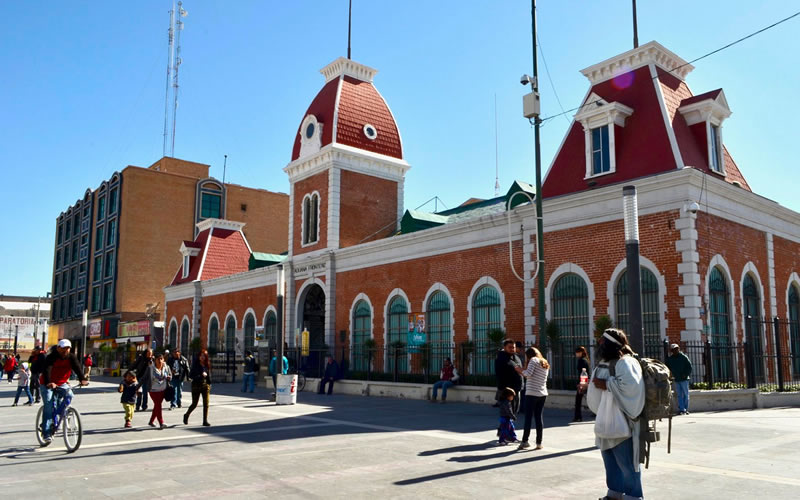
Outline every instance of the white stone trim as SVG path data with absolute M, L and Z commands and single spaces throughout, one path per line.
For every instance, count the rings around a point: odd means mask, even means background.
M 222 325 L 222 330 L 226 332 L 227 334 L 227 328 L 228 318 L 233 317 L 234 321 L 234 330 L 238 330 L 239 326 L 238 325 L 238 319 L 234 310 L 230 309 L 228 311 L 225 316 L 225 320 Z
M 304 158 L 319 152 L 321 148 L 321 146 L 323 123 L 318 121 L 315 115 L 310 113 L 305 116 L 301 124 L 299 132 L 301 145 L 298 158 Z M 306 129 L 311 123 L 315 127 L 311 138 L 306 137 Z
M 325 285 L 324 289 L 325 295 L 325 341 L 331 348 L 335 348 L 336 342 L 336 279 L 335 256 L 334 251 L 329 251 L 327 255 L 328 259 L 326 264 L 325 275 Z
M 675 220 L 675 227 L 680 233 L 680 239 L 675 242 L 675 251 L 681 255 L 681 261 L 678 265 L 677 272 L 682 279 L 678 288 L 678 294 L 683 300 L 682 306 L 679 310 L 680 317 L 684 320 L 680 338 L 684 341 L 698 341 L 702 339 L 703 327 L 703 321 L 701 316 L 700 283 L 700 276 L 698 268 L 700 258 L 697 248 L 698 233 L 696 227 L 696 214 L 682 208 L 679 218 Z
M 321 148 L 319 152 L 304 158 L 298 158 L 287 165 L 283 170 L 288 174 L 290 184 L 325 171 L 335 161 L 340 168 L 389 180 L 400 181 L 404 178 L 405 173 L 410 169 L 410 165 L 404 160 L 338 143 L 333 142 Z
M 268 305 L 265 310 L 263 315 L 262 316 L 262 325 L 261 325 L 264 329 L 265 335 L 266 333 L 266 319 L 270 311 L 275 315 L 277 321 L 277 310 L 275 306 L 273 305 Z M 277 327 L 277 322 L 276 324 Z
M 474 284 L 467 298 L 467 321 L 468 325 L 467 336 L 468 340 L 474 341 L 473 334 L 473 309 L 472 311 L 473 298 L 478 290 L 484 286 L 488 285 L 496 289 L 500 297 L 500 329 L 506 330 L 505 324 L 506 322 L 506 304 L 505 295 L 501 286 L 492 276 L 481 276 Z
M 615 126 L 624 127 L 626 120 L 635 110 L 618 102 L 609 102 L 592 92 L 578 113 L 573 117 L 582 125 L 584 132 L 585 172 L 584 180 L 614 173 L 616 168 Z M 609 140 L 608 144 L 609 154 L 609 171 L 593 174 L 592 130 L 603 127 L 608 127 Z
M 737 327 L 735 301 L 735 289 L 733 285 L 732 274 L 727 263 L 722 255 L 716 253 L 709 262 L 706 272 L 705 281 L 705 322 L 710 330 L 711 325 L 710 296 L 710 274 L 715 267 L 719 267 L 727 279 L 727 283 L 729 299 L 728 309 L 729 323 L 729 334 L 731 343 L 735 343 L 737 339 Z M 736 377 L 738 380 L 738 369 L 735 369 Z
M 246 224 L 247 223 L 222 219 L 208 218 L 196 223 L 198 233 L 208 229 L 216 228 L 220 229 L 236 231 L 241 231 Z
M 320 237 L 321 202 L 322 204 L 321 196 L 317 190 L 304 194 L 301 204 L 301 223 L 300 240 L 302 248 L 313 246 L 319 243 Z M 306 200 L 313 201 L 313 196 L 317 196 L 317 210 L 316 217 L 317 221 L 316 232 L 316 236 L 314 240 L 309 240 L 307 243 L 304 238 L 305 234 L 306 204 Z
M 587 273 L 579 265 L 572 263 L 563 263 L 552 272 L 545 289 L 546 315 L 548 321 L 552 320 L 552 291 L 554 286 L 561 277 L 566 274 L 573 273 L 581 277 L 584 281 L 587 287 L 588 299 L 588 323 L 586 336 L 589 340 L 589 344 L 593 346 L 595 341 L 593 333 L 594 327 L 594 319 L 596 318 L 595 301 L 596 297 L 593 283 L 589 278 Z
M 288 249 L 288 258 L 291 259 L 293 255 L 294 229 L 294 213 L 295 191 L 295 187 L 294 183 L 290 183 L 289 194 L 289 212 L 288 235 L 287 247 Z M 300 238 L 302 242 L 302 229 L 300 234 Z M 301 220 L 302 222 L 302 215 Z
M 390 304 L 395 297 L 399 296 L 403 297 L 406 302 L 408 309 L 408 313 L 413 313 L 412 305 L 406 293 L 400 288 L 394 288 L 389 294 L 384 305 L 384 323 L 383 338 L 384 352 L 383 361 L 384 369 L 388 371 L 390 366 L 389 362 L 390 358 L 388 351 L 389 342 L 388 335 L 390 326 L 389 323 L 389 316 L 388 309 Z M 405 356 L 410 357 L 410 353 Z M 374 337 L 374 330 L 373 332 L 373 339 Z
M 336 167 L 331 167 L 328 172 L 328 190 L 327 213 L 327 247 L 331 249 L 338 249 L 340 245 L 340 211 L 341 189 L 341 170 Z
M 722 127 L 721 123 L 715 124 L 710 121 L 706 121 L 705 125 L 707 141 L 707 149 L 706 153 L 708 166 L 710 172 L 725 177 L 727 173 L 725 165 Z M 712 126 L 716 126 L 717 130 L 718 144 L 717 143 L 718 151 L 717 151 L 719 162 L 720 170 L 715 169 L 712 163 L 712 157 L 713 149 L 715 145 L 712 140 L 711 129 Z
M 752 261 L 748 261 L 743 268 L 739 281 L 739 296 L 741 303 L 741 309 L 740 314 L 743 339 L 746 343 L 745 314 L 745 310 L 743 290 L 743 283 L 747 274 L 751 274 L 758 288 L 762 326 L 761 328 L 762 342 L 762 348 L 766 353 L 766 336 L 763 325 L 767 320 L 765 308 L 765 299 L 764 286 L 759 273 L 756 267 Z
M 202 256 L 200 265 L 198 269 L 197 275 L 194 281 L 201 281 L 205 262 L 208 255 L 208 252 L 213 235 L 214 226 L 209 226 L 209 233 L 204 244 Z
M 326 79 L 326 83 L 335 78 L 344 75 L 349 76 L 358 80 L 366 82 L 372 82 L 375 75 L 378 71 L 375 69 L 344 57 L 339 57 L 321 69 L 320 72 Z
M 674 130 L 670 121 L 666 106 L 661 84 L 655 65 L 651 63 L 649 65 L 651 78 L 655 89 L 666 131 L 670 141 L 671 148 L 676 164 L 677 169 L 681 169 L 685 166 L 677 141 Z
M 326 295 L 326 323 L 327 323 L 328 303 L 329 294 L 325 282 L 316 277 L 312 276 L 305 280 L 298 290 L 294 298 L 295 325 L 300 331 L 304 327 L 302 315 L 303 309 L 300 304 L 305 301 L 308 288 L 315 284 L 320 286 Z M 294 341 L 294 332 L 291 332 L 292 341 Z M 287 296 L 289 295 L 287 290 Z M 325 326 L 327 329 L 327 324 Z
M 535 293 L 535 289 L 537 278 L 532 274 L 537 266 L 535 255 L 537 255 L 536 226 L 536 218 L 525 219 L 523 224 L 522 239 L 523 275 L 524 280 L 522 283 L 523 288 L 524 312 L 524 341 L 526 345 L 536 344 L 536 337 L 534 333 L 534 328 L 536 324 L 536 318 L 534 311 L 537 304 L 537 299 Z M 539 272 L 541 272 L 541 267 L 539 267 Z
M 693 70 L 693 66 L 657 42 L 652 41 L 638 47 L 581 70 L 582 74 L 594 85 L 647 65 L 652 64 L 660 67 L 680 80 L 684 80 L 687 74 Z
M 659 338 L 662 340 L 667 339 L 667 333 L 668 322 L 666 314 L 667 308 L 665 299 L 666 295 L 666 283 L 664 275 L 659 271 L 656 265 L 652 261 L 645 257 L 640 255 L 640 266 L 645 268 L 654 274 L 657 280 L 658 288 Z M 607 285 L 607 297 L 609 305 L 607 313 L 616 325 L 616 314 L 617 310 L 615 300 L 615 292 L 616 286 L 621 275 L 627 268 L 627 264 L 626 259 L 622 259 L 618 264 L 612 273 Z
M 439 282 L 435 282 L 428 290 L 422 303 L 422 312 L 425 316 L 426 326 L 429 322 L 427 316 L 427 306 L 431 297 L 435 292 L 440 291 L 445 294 L 448 298 L 450 306 L 450 321 L 449 319 L 450 330 L 448 342 L 454 342 L 454 328 L 455 304 L 452 295 L 447 286 Z
M 216 312 L 212 312 L 208 320 L 206 334 L 207 332 L 206 341 L 206 348 L 212 347 L 216 348 L 218 346 L 210 346 L 210 328 L 212 320 L 215 319 L 217 320 L 218 328 L 218 343 L 219 341 L 219 333 L 222 329 L 222 325 Z
M 254 326 L 256 327 L 258 326 L 258 322 L 257 320 L 258 318 L 253 307 L 248 307 L 244 313 L 243 316 L 242 324 L 242 328 L 244 328 L 245 320 L 248 314 L 252 314 L 254 321 Z
M 768 280 L 770 304 L 770 309 L 771 317 L 774 318 L 778 316 L 778 310 L 777 306 L 778 302 L 777 298 L 776 279 L 773 235 L 767 231 L 766 236 L 767 249 L 768 267 Z
M 332 143 L 337 141 L 338 128 L 339 108 L 342 88 L 343 86 L 343 79 L 341 75 L 340 75 L 337 82 L 336 96 L 335 99 L 334 106 L 332 138 Z
M 361 293 L 360 292 L 354 299 L 351 304 L 349 311 L 348 321 L 349 325 L 349 338 L 348 340 L 351 354 L 350 359 L 352 364 L 353 358 L 354 336 L 354 320 L 353 322 L 355 307 L 359 301 L 363 300 L 367 303 L 370 309 L 370 338 L 375 339 L 374 324 L 374 308 L 367 294 Z
M 792 272 L 787 281 L 787 285 L 785 293 L 785 302 L 787 309 L 786 319 L 789 320 L 788 308 L 789 304 L 788 299 L 789 301 L 789 294 L 792 286 L 796 286 L 799 294 L 800 294 L 800 275 L 796 272 Z

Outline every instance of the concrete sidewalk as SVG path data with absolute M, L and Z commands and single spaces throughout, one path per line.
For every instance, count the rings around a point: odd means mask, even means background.
M 136 413 L 133 429 L 122 429 L 123 415 L 114 384 L 96 378 L 89 388 L 76 391 L 75 406 L 82 412 L 85 432 L 82 448 L 69 456 L 58 439 L 46 449 L 38 448 L 32 427 L 37 407 L 10 407 L 16 386 L 0 382 L 0 492 L 9 497 L 21 495 L 48 498 L 189 497 L 225 495 L 237 498 L 491 498 L 550 498 L 593 499 L 605 494 L 602 460 L 594 446 L 592 423 L 570 424 L 571 412 L 546 409 L 543 451 L 516 451 L 516 447 L 495 447 L 493 438 L 498 414 L 491 406 L 461 403 L 433 404 L 423 401 L 300 393 L 298 406 L 277 406 L 266 401 L 268 390 L 258 387 L 253 395 L 239 392 L 239 384 L 216 384 L 212 389 L 211 427 L 201 427 L 200 408 L 192 415 L 189 426 L 183 426 L 181 411 L 164 411 L 168 429 L 156 430 L 146 426 L 150 414 Z M 645 496 L 654 499 L 697 498 L 796 498 L 800 480 L 800 408 L 698 413 L 674 419 L 672 454 L 666 454 L 666 442 L 653 449 L 650 469 L 643 472 Z

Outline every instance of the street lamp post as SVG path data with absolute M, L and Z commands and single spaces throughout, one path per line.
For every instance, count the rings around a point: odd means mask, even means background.
M 642 327 L 640 268 L 638 217 L 638 205 L 635 185 L 623 186 L 623 202 L 624 230 L 626 249 L 626 267 L 628 298 L 629 326 L 627 334 L 635 352 L 644 355 L 644 335 Z
M 283 265 L 278 266 L 278 273 L 276 286 L 277 290 L 276 309 L 277 323 L 276 327 L 277 345 L 275 351 L 275 356 L 276 362 L 275 367 L 278 374 L 282 374 L 283 363 L 284 329 L 284 320 L 283 316 L 284 306 L 284 291 L 285 271 Z M 275 388 L 276 393 L 277 398 L 277 388 Z
M 18 354 L 17 353 L 18 338 L 18 334 L 19 324 L 15 325 L 15 329 L 14 348 L 14 355 Z

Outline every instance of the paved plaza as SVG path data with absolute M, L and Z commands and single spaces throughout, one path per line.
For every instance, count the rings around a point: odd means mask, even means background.
M 571 412 L 545 409 L 544 450 L 517 451 L 515 446 L 498 447 L 493 444 L 496 410 L 486 405 L 451 403 L 443 405 L 420 401 L 301 393 L 297 406 L 278 406 L 266 401 L 267 391 L 259 387 L 254 394 L 240 394 L 238 384 L 217 384 L 212 387 L 211 427 L 201 427 L 201 407 L 192 416 L 189 427 L 182 424 L 182 411 L 165 411 L 167 430 L 148 428 L 149 413 L 136 413 L 133 429 L 122 429 L 123 415 L 115 385 L 109 380 L 94 380 L 89 388 L 77 390 L 75 405 L 83 414 L 84 441 L 77 453 L 67 454 L 60 438 L 46 449 L 38 448 L 32 425 L 38 407 L 10 407 L 17 384 L 0 383 L 0 490 L 5 498 L 84 498 L 212 497 L 309 499 L 314 498 L 547 498 L 596 499 L 605 493 L 602 460 L 593 443 L 592 422 L 570 424 Z M 650 469 L 643 472 L 645 496 L 652 499 L 714 498 L 797 498 L 800 476 L 800 408 L 697 413 L 674 419 L 672 454 L 667 455 L 665 441 L 653 451 Z

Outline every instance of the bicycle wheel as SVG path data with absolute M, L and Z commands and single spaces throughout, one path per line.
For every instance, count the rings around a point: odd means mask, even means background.
M 79 412 L 74 408 L 70 407 L 66 410 L 63 422 L 63 434 L 66 447 L 68 452 L 71 453 L 78 449 L 82 440 L 82 426 Z
M 44 440 L 42 430 L 42 425 L 44 408 L 43 406 L 39 408 L 35 421 L 35 430 L 37 439 L 40 445 L 44 445 L 46 444 Z
M 298 379 L 297 384 L 297 391 L 301 393 L 304 389 L 306 384 L 306 378 L 304 374 L 300 373 L 297 374 Z

